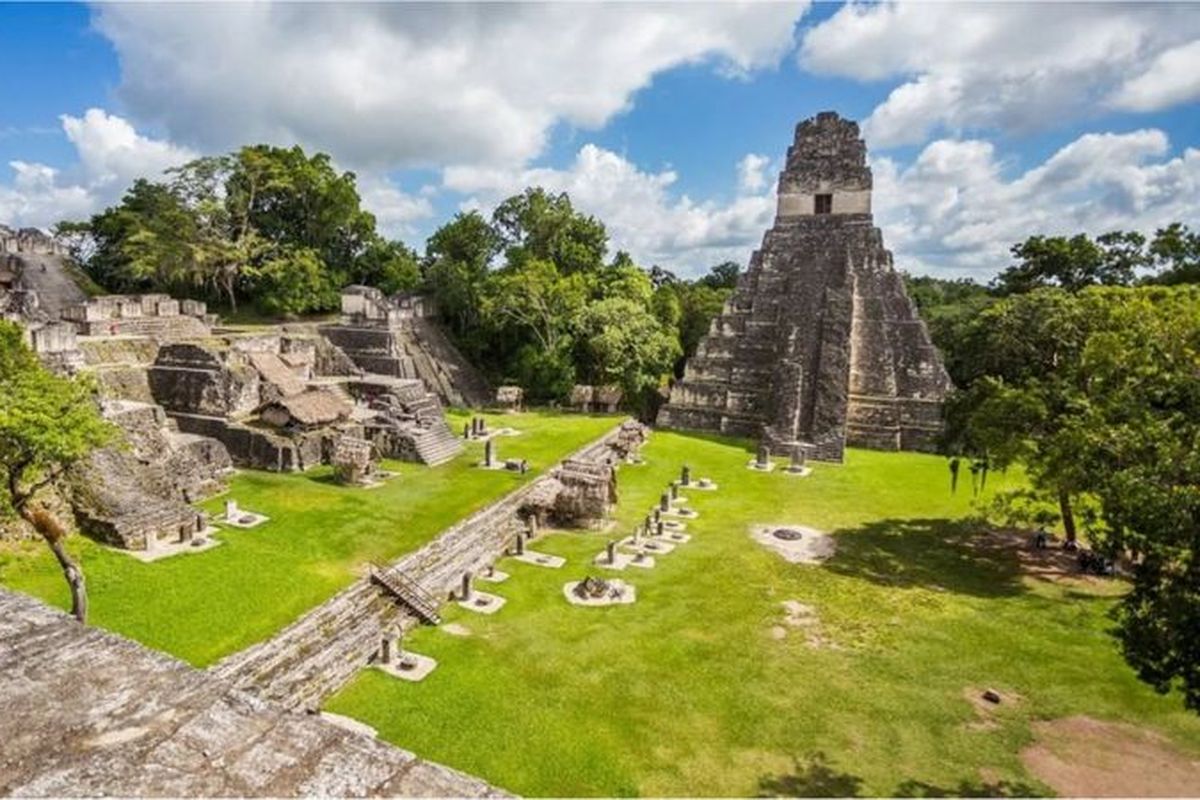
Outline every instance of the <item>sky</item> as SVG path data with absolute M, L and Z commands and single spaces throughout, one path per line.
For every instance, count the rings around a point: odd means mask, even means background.
M 117 201 L 131 182 L 194 158 L 261 142 L 330 152 L 339 168 L 355 172 L 363 198 L 385 234 L 421 250 L 429 234 L 459 211 L 490 208 L 530 184 L 568 193 L 577 207 L 607 223 L 614 250 L 625 249 L 640 263 L 695 277 L 725 259 L 744 264 L 773 220 L 775 183 L 796 123 L 826 109 L 860 122 L 874 173 L 874 212 L 899 270 L 986 281 L 1010 263 L 1009 248 L 1030 235 L 1156 229 L 1176 220 L 1200 229 L 1200 14 L 1192 4 L 1046 3 L 541 3 L 138 4 L 0 4 L 0 49 L 7 65 L 0 87 L 0 224 L 47 227 L 62 219 L 81 219 Z

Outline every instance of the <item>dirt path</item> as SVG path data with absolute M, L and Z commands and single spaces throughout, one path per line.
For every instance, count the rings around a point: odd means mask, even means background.
M 1131 726 L 1097 720 L 1086 716 L 1076 716 L 1032 725 L 1037 742 L 1022 751 L 1021 758 L 1026 768 L 1060 795 L 1071 797 L 1200 797 L 1200 759 L 1190 757 L 1174 748 L 1166 739 L 1154 733 Z

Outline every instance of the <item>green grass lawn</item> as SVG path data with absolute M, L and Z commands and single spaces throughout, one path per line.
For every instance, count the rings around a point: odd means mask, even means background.
M 621 468 L 617 531 L 551 534 L 531 546 L 569 558 L 565 569 L 549 570 L 505 559 L 499 566 L 513 576 L 492 590 L 509 599 L 498 614 L 487 618 L 450 606 L 444 620 L 469 627 L 470 637 L 424 627 L 409 636 L 405 647 L 438 658 L 439 668 L 421 684 L 409 684 L 368 669 L 328 703 L 328 709 L 368 722 L 390 741 L 526 795 L 982 794 L 1048 792 L 1020 766 L 1019 751 L 1031 741 L 1031 720 L 1081 714 L 1150 726 L 1200 756 L 1200 721 L 1175 696 L 1161 697 L 1135 679 L 1109 634 L 1113 585 L 1096 590 L 1023 578 L 1010 551 L 986 552 L 972 546 L 970 478 L 951 496 L 946 461 L 932 456 L 850 451 L 844 466 L 819 465 L 809 478 L 748 472 L 749 449 L 740 443 L 658 432 L 646 448 L 647 465 Z M 636 604 L 602 609 L 569 606 L 561 595 L 563 582 L 603 572 L 588 565 L 608 537 L 626 533 L 648 510 L 684 461 L 721 484 L 720 491 L 686 493 L 702 517 L 688 524 L 694 540 L 662 558 L 654 570 L 628 569 L 618 575 L 638 587 Z M 838 534 L 839 553 L 823 566 L 791 565 L 749 540 L 748 525 L 795 522 Z M 803 629 L 789 628 L 781 640 L 771 629 L 784 623 L 781 602 L 790 598 L 816 607 L 823 646 L 810 646 Z M 980 726 L 964 691 L 992 686 L 1009 696 L 989 726 Z M 991 475 L 987 493 L 1018 478 Z
M 390 462 L 385 466 L 401 475 L 372 491 L 333 484 L 328 467 L 294 475 L 244 470 L 233 478 L 229 494 L 242 508 L 267 514 L 271 521 L 251 530 L 221 530 L 219 548 L 145 564 L 81 537 L 73 537 L 69 549 L 79 557 L 87 577 L 92 622 L 202 666 L 267 637 L 352 582 L 369 560 L 388 560 L 419 547 L 453 522 L 479 509 L 618 424 L 619 417 L 534 413 L 488 416 L 491 425 L 512 426 L 523 434 L 498 439 L 499 457 L 526 457 L 533 468 L 527 476 L 475 468 L 483 447 L 473 443 L 456 460 L 435 468 Z M 68 593 L 61 573 L 43 543 L 34 542 L 0 548 L 0 583 L 68 608 Z M 470 414 L 452 411 L 447 421 L 458 431 Z M 224 500 L 212 499 L 203 506 L 217 512 Z

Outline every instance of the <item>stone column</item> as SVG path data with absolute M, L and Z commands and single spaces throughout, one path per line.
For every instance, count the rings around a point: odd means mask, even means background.
M 792 450 L 789 471 L 796 473 L 803 471 L 805 464 L 805 453 L 802 445 L 795 445 Z
M 485 466 L 490 468 L 494 466 L 495 462 L 495 453 L 494 440 L 490 439 L 485 442 Z
M 768 469 L 770 462 L 770 449 L 766 443 L 761 443 L 758 449 L 756 461 L 756 467 L 760 469 Z
M 661 519 L 657 522 L 656 529 L 656 535 L 660 537 L 664 536 L 664 523 Z
M 464 572 L 461 581 L 461 600 L 465 602 L 470 600 L 473 596 L 472 579 L 472 574 L 469 572 Z
M 615 564 L 616 558 L 615 542 L 610 540 L 606 545 L 606 551 L 608 564 L 612 565 Z
M 392 649 L 392 636 L 385 633 L 382 637 L 380 642 L 379 659 L 380 663 L 385 664 L 390 664 L 393 656 Z
M 522 532 L 518 532 L 516 539 L 516 555 L 524 555 L 525 551 L 525 534 Z
M 463 437 L 465 440 L 470 439 L 471 434 L 470 425 L 469 423 L 464 423 L 463 433 Z
M 239 513 L 239 509 L 235 500 L 230 499 L 225 501 L 225 520 L 228 522 L 236 520 Z
M 670 499 L 673 500 L 678 497 L 678 488 L 676 484 L 672 483 L 669 488 Z
M 668 511 L 670 507 L 670 498 L 667 493 L 663 493 L 660 498 L 659 512 L 663 512 Z
M 685 487 L 690 485 L 690 467 L 686 464 L 682 466 L 680 484 Z

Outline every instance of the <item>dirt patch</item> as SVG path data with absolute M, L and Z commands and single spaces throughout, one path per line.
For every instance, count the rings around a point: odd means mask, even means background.
M 1097 720 L 1084 715 L 1033 724 L 1036 742 L 1022 751 L 1021 758 L 1027 770 L 1062 796 L 1118 797 L 1177 797 L 1200 796 L 1200 759 L 1182 753 L 1163 737 L 1153 732 L 1131 726 Z
M 1078 566 L 1078 552 L 1063 550 L 1061 541 L 1051 541 L 1048 547 L 1039 550 L 1032 543 L 1032 533 L 1013 530 L 992 530 L 968 540 L 972 547 L 991 552 L 1003 551 L 1015 555 L 1022 575 L 1026 579 L 1063 585 L 1093 593 L 1109 594 L 1124 591 L 1123 584 L 1120 580 L 1081 573 Z
M 828 639 L 823 635 L 819 617 L 814 607 L 796 600 L 786 600 L 781 603 L 784 613 L 782 624 L 775 624 L 770 629 L 770 636 L 776 640 L 783 640 L 793 631 L 802 632 L 809 647 L 818 648 L 828 647 L 835 649 L 840 649 L 836 644 Z

